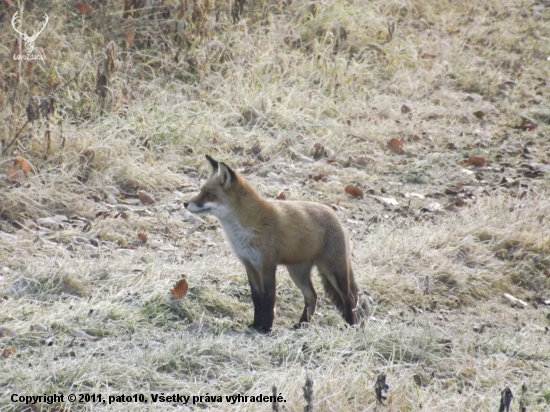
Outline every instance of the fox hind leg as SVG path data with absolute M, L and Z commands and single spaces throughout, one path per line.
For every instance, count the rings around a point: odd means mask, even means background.
M 305 303 L 304 310 L 297 326 L 304 323 L 309 323 L 316 309 L 317 299 L 317 295 L 314 289 L 311 278 L 311 270 L 313 265 L 310 261 L 305 263 L 286 265 L 291 278 L 293 281 L 303 294 Z
M 322 278 L 322 283 L 329 298 L 338 308 L 348 324 L 353 325 L 357 323 L 356 315 L 354 310 L 356 306 L 356 299 L 351 289 L 348 264 L 344 261 L 340 266 L 332 262 L 315 262 L 318 268 Z

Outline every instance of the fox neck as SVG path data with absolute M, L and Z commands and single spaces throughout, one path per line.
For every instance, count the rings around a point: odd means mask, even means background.
M 218 216 L 226 237 L 235 253 L 243 263 L 247 262 L 258 270 L 262 267 L 262 259 L 261 254 L 258 248 L 259 237 L 263 234 L 272 217 L 270 213 L 272 207 L 270 203 L 265 200 L 245 181 L 241 181 L 235 193 L 235 207 L 222 217 Z
M 234 225 L 237 221 L 243 228 L 260 228 L 267 217 L 272 208 L 271 204 L 262 198 L 248 182 L 240 175 L 239 180 L 236 184 L 234 195 L 234 202 L 233 206 L 225 216 L 217 216 L 224 228 L 228 225 Z

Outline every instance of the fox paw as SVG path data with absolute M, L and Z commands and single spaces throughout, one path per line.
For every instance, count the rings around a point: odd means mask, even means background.
M 308 322 L 300 322 L 292 326 L 294 330 L 303 329 L 307 328 L 309 324 Z
M 249 325 L 250 328 L 255 330 L 256 332 L 264 334 L 267 334 L 271 332 L 271 327 L 267 328 L 260 325 L 250 324 L 252 325 Z

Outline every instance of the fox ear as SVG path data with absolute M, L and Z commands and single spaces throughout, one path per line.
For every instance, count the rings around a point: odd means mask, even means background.
M 221 184 L 223 188 L 227 189 L 235 182 L 236 178 L 236 173 L 224 163 L 220 163 L 219 166 L 219 173 L 221 180 Z
M 206 158 L 209 163 L 210 167 L 210 176 L 212 176 L 218 172 L 218 167 L 219 163 L 211 157 L 209 155 L 205 155 Z

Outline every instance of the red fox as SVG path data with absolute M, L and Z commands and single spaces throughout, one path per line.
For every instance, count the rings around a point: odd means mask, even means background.
M 285 265 L 293 281 L 304 295 L 305 306 L 298 325 L 309 322 L 316 310 L 317 296 L 312 284 L 311 270 L 314 265 L 318 268 L 327 296 L 338 308 L 349 325 L 357 324 L 357 307 L 368 313 L 368 304 L 358 293 L 358 288 L 350 265 L 349 246 L 345 232 L 336 215 L 330 207 L 318 203 L 302 201 L 269 201 L 262 198 L 244 177 L 226 165 L 206 155 L 211 168 L 211 175 L 197 196 L 183 204 L 192 213 L 204 213 L 214 215 L 220 222 L 227 239 L 234 252 L 245 267 L 250 285 L 254 307 L 254 319 L 251 327 L 262 333 L 270 333 L 273 323 L 276 292 L 275 273 L 278 265 Z

